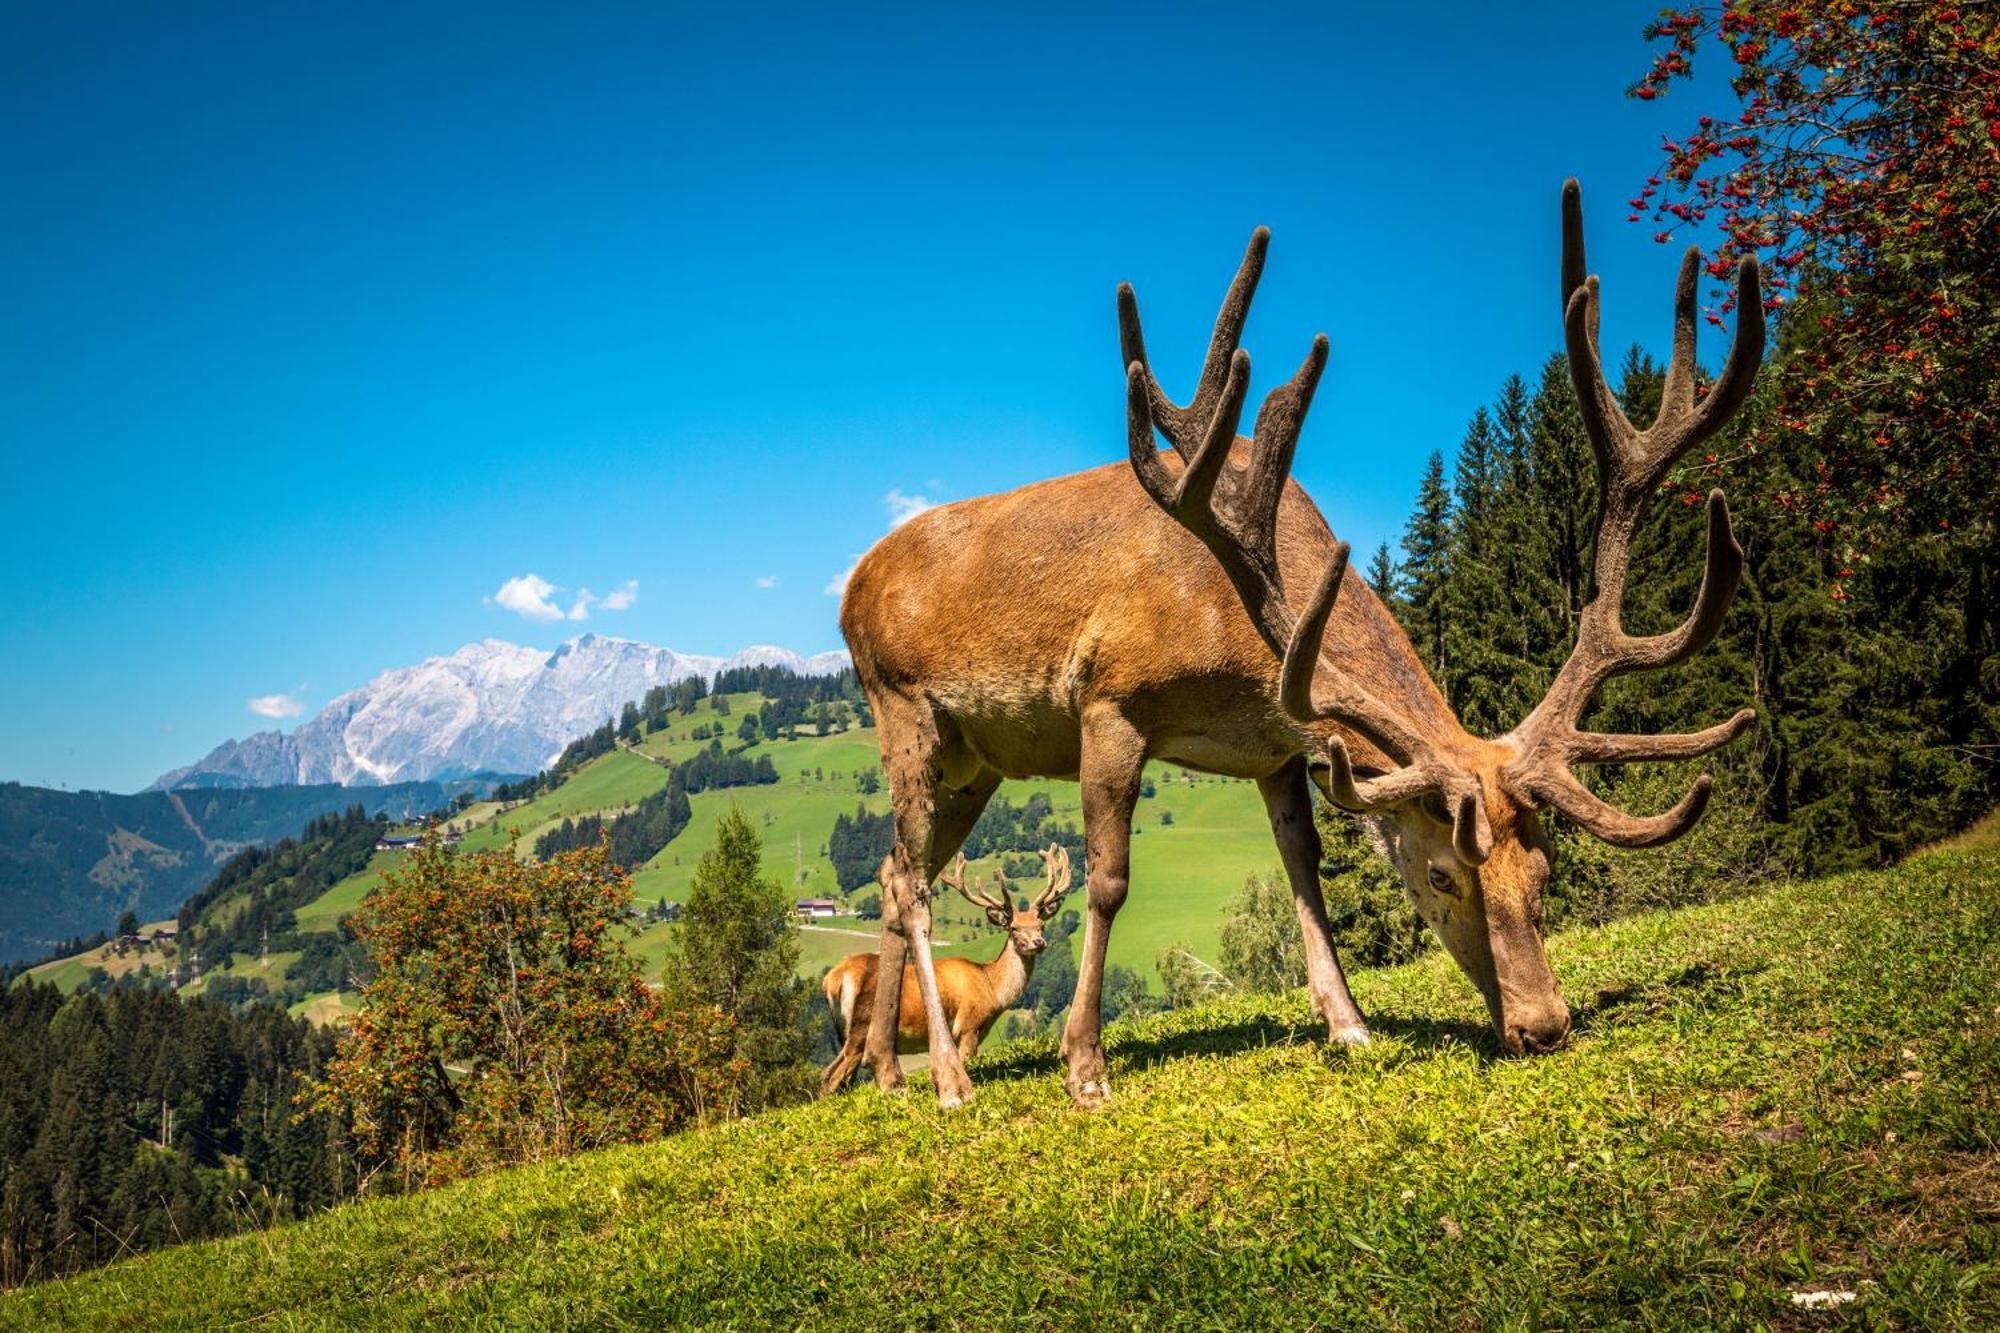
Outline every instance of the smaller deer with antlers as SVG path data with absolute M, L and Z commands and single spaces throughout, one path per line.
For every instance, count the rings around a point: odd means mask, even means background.
M 1007 933 L 1007 945 L 995 959 L 982 965 L 963 958 L 946 958 L 936 962 L 936 982 L 948 1028 L 962 1062 L 971 1059 L 1000 1015 L 1016 1004 L 1024 993 L 1039 955 L 1046 947 L 1045 923 L 1056 914 L 1070 886 L 1071 874 L 1067 850 L 1054 843 L 1042 854 L 1046 875 L 1045 887 L 1025 909 L 1016 910 L 1004 875 L 995 874 L 997 892 L 991 896 L 967 884 L 962 853 L 952 871 L 940 877 Z M 822 1077 L 822 1095 L 838 1090 L 863 1058 L 876 991 L 878 953 L 852 954 L 828 972 L 822 987 L 843 1034 L 844 1048 Z M 913 970 L 906 964 L 897 1020 L 898 1050 L 910 1054 L 927 1046 L 928 1027 Z M 880 879 L 886 887 L 896 871 L 893 853 L 881 866 Z M 885 911 L 892 910 L 890 894 L 884 893 Z

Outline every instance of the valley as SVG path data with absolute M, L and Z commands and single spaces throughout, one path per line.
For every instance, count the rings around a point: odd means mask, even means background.
M 713 731 L 723 731 L 725 752 L 770 760 L 779 781 L 698 791 L 689 797 L 691 819 L 663 849 L 632 871 L 636 910 L 650 913 L 685 900 L 702 853 L 712 844 L 718 822 L 732 806 L 741 808 L 761 835 L 765 870 L 797 898 L 833 899 L 839 914 L 801 927 L 799 974 L 812 979 L 850 953 L 873 947 L 879 922 L 857 915 L 865 899 L 880 892 L 872 881 L 843 893 L 828 848 L 838 819 L 862 811 L 879 816 L 890 809 L 872 727 L 854 723 L 816 735 L 809 726 L 746 742 L 736 727 L 769 702 L 756 691 L 736 691 L 673 710 L 665 725 L 578 765 L 558 783 L 526 800 L 476 802 L 454 811 L 440 825 L 466 852 L 512 847 L 519 856 L 533 856 L 536 841 L 568 821 L 594 815 L 610 820 L 666 788 L 674 770 L 714 744 Z M 1183 944 L 1198 958 L 1213 960 L 1224 903 L 1238 892 L 1246 875 L 1277 863 L 1263 809 L 1253 784 L 1155 767 L 1135 819 L 1133 894 L 1112 938 L 1109 959 L 1156 981 L 1156 957 L 1168 945 Z M 342 922 L 409 853 L 376 849 L 365 864 L 293 909 L 294 931 L 306 944 L 334 945 Z M 294 991 L 302 951 L 288 948 L 244 953 L 180 986 L 186 995 L 206 994 L 222 977 L 257 982 L 272 996 Z M 1001 941 L 977 910 L 953 894 L 936 903 L 939 955 L 992 956 Z M 69 990 L 93 982 L 93 968 L 112 979 L 140 965 L 98 949 L 38 966 L 29 975 Z M 1054 825 L 1082 829 L 1076 785 L 1054 781 L 1007 783 L 994 804 L 1044 798 Z M 352 1008 L 354 992 L 317 988 L 289 996 L 290 1012 L 327 1022 Z M 656 975 L 674 929 L 666 920 L 635 920 L 630 947 Z M 196 927 L 217 924 L 242 907 L 241 896 L 224 896 L 205 906 Z M 996 874 L 1013 853 L 991 852 L 968 864 L 975 878 Z M 146 958 L 163 974 L 179 960 L 158 951 Z M 1081 910 L 1080 880 L 1068 905 Z M 1016 877 L 1017 896 L 1035 886 Z
M 314 816 L 359 805 L 368 813 L 405 817 L 449 803 L 458 787 L 449 782 L 416 782 L 377 786 L 204 787 L 130 794 L 64 791 L 0 782 L 0 964 L 46 955 L 61 941 L 105 932 L 127 907 L 146 920 L 169 915 L 241 849 L 295 835 Z

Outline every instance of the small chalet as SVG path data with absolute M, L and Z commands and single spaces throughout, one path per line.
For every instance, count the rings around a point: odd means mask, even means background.
M 421 833 L 400 835 L 386 835 L 379 837 L 375 845 L 376 850 L 381 851 L 414 849 L 422 844 L 425 835 Z M 451 846 L 458 844 L 464 838 L 464 831 L 456 829 L 450 829 L 443 832 L 440 838 L 442 845 Z
M 839 905 L 836 901 L 829 899 L 802 899 L 795 902 L 795 910 L 797 917 L 803 921 L 828 918 L 838 915 Z

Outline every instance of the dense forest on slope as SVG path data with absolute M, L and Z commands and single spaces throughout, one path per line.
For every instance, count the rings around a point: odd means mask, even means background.
M 1752 443 L 1774 407 L 1763 389 L 1738 422 L 1658 495 L 1637 539 L 1624 619 L 1632 634 L 1658 633 L 1680 622 L 1701 578 L 1706 524 L 1700 494 L 1717 480 L 1712 459 L 1736 455 L 1730 501 L 1747 564 L 1742 586 L 1719 638 L 1680 669 L 1613 680 L 1586 723 L 1596 731 L 1683 732 L 1714 724 L 1746 704 L 1759 710 L 1753 733 L 1707 761 L 1719 776 L 1715 799 L 1695 833 L 1661 852 L 1631 856 L 1556 827 L 1562 849 L 1551 894 L 1554 917 L 1599 920 L 1637 906 L 1694 900 L 1758 876 L 1884 864 L 1974 819 L 2000 796 L 2000 546 L 1991 523 L 1936 530 L 1881 547 L 1854 564 L 1835 534 L 1798 518 L 1788 497 L 1817 485 L 1819 447 L 1805 436 L 1777 430 Z M 1495 736 L 1525 716 L 1569 652 L 1587 596 L 1596 477 L 1565 358 L 1547 361 L 1532 384 L 1514 376 L 1473 417 L 1452 461 L 1433 455 L 1396 561 L 1378 550 L 1370 574 L 1469 730 Z M 1649 812 L 1673 803 L 1693 778 L 1688 764 L 1601 766 L 1588 779 L 1613 804 Z M 1635 349 L 1624 358 L 1617 396 L 1635 425 L 1650 421 L 1660 402 L 1662 369 Z
M 299 932 L 294 913 L 336 884 L 367 868 L 389 823 L 357 805 L 340 814 L 319 816 L 296 839 L 286 838 L 269 848 L 248 850 L 233 859 L 209 885 L 182 905 L 178 917 L 182 982 L 189 981 L 195 968 L 216 972 L 228 968 L 236 956 L 299 952 L 283 984 L 273 992 L 257 978 L 214 978 L 204 994 L 240 1002 L 268 997 L 290 1005 L 313 991 L 330 990 L 366 977 L 368 957 L 346 930 Z
M 231 1008 L 142 989 L 64 996 L 52 987 L 28 983 L 0 990 L 0 1287 L 71 1272 L 122 1255 L 298 1216 L 347 1196 L 357 1185 L 337 1122 L 319 1113 L 298 1114 L 292 1096 L 330 1057 L 334 1038 L 268 1005 Z

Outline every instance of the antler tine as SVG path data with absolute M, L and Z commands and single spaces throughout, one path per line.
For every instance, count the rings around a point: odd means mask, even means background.
M 1328 743 L 1329 776 L 1328 787 L 1335 805 L 1352 813 L 1367 813 L 1434 792 L 1440 785 L 1436 776 L 1423 766 L 1414 764 L 1397 768 L 1377 778 L 1357 779 L 1353 772 L 1350 754 L 1344 741 L 1336 735 Z
M 1350 546 L 1339 541 L 1314 594 L 1296 623 L 1290 640 L 1284 650 L 1280 684 L 1282 704 L 1291 718 L 1306 724 L 1334 719 L 1346 723 L 1386 753 L 1412 755 L 1424 753 L 1424 742 L 1391 710 L 1343 674 L 1318 672 L 1326 626 L 1347 574 Z M 1363 803 L 1347 807 L 1358 811 L 1383 800 L 1379 785 L 1358 787 Z
M 1047 877 L 1045 888 L 1034 900 L 1034 909 L 1044 919 L 1052 915 L 1069 889 L 1071 879 L 1070 860 L 1067 849 L 1058 843 L 1053 843 L 1042 853 Z
M 1679 838 L 1694 827 L 1705 810 L 1714 779 L 1707 773 L 1699 775 L 1687 795 L 1667 812 L 1651 817 L 1634 816 L 1617 809 L 1590 792 L 1567 769 L 1551 774 L 1548 801 L 1592 835 L 1612 845 L 1630 849 L 1659 846 Z
M 1721 371 L 1692 417 L 1688 438 L 1682 447 L 1689 447 L 1711 436 L 1738 411 L 1752 390 L 1765 346 L 1767 333 L 1762 302 L 1760 270 L 1754 257 L 1745 257 L 1738 264 L 1735 305 L 1737 318 L 1730 351 Z
M 1677 664 L 1711 642 L 1720 629 L 1741 580 L 1744 551 L 1734 537 L 1726 500 L 1721 489 L 1712 489 L 1708 498 L 1708 528 L 1703 579 L 1688 617 L 1676 629 L 1658 635 L 1634 638 L 1619 632 L 1620 654 L 1604 678 L 1627 671 L 1659 669 Z
M 1696 333 L 1701 257 L 1700 246 L 1690 245 L 1684 253 L 1675 288 L 1672 349 L 1663 382 L 1661 404 L 1655 424 L 1655 432 L 1662 423 L 1678 422 L 1693 410 L 1696 363 Z
M 1599 309 L 1599 285 L 1594 277 L 1585 280 L 1572 294 L 1565 312 L 1565 344 L 1573 388 L 1578 396 L 1581 418 L 1593 447 L 1599 471 L 1600 510 L 1603 496 L 1618 489 L 1619 480 L 1630 473 L 1630 462 L 1638 436 L 1626 418 L 1604 375 L 1596 334 Z
M 1587 284 L 1588 278 L 1579 182 L 1572 176 L 1566 180 L 1562 192 L 1562 219 L 1561 308 L 1566 312 L 1577 290 Z M 1591 342 L 1595 345 L 1598 335 L 1598 319 L 1593 311 L 1587 330 Z
M 939 882 L 957 890 L 961 893 L 966 893 L 965 875 L 966 865 L 966 857 L 961 853 L 951 869 L 939 872 Z
M 1248 382 L 1248 354 L 1239 349 L 1231 358 L 1231 369 L 1210 431 L 1177 478 L 1162 461 L 1154 440 L 1155 423 L 1143 363 L 1135 361 L 1128 366 L 1128 449 L 1135 473 L 1155 503 L 1202 536 L 1213 526 L 1209 505 L 1214 486 L 1226 459 Z M 1210 441 L 1220 441 L 1219 447 L 1207 448 Z
M 1175 405 L 1166 395 L 1151 370 L 1146 354 L 1135 294 L 1129 282 L 1118 287 L 1118 307 L 1123 363 L 1129 367 L 1135 363 L 1144 368 L 1149 405 L 1161 432 L 1184 461 L 1191 460 L 1220 399 L 1233 356 L 1237 349 L 1268 250 L 1269 229 L 1261 226 L 1254 230 L 1242 261 L 1219 310 L 1194 397 L 1186 408 Z
M 1609 763 L 1681 760 L 1701 757 L 1731 742 L 1746 729 L 1756 716 L 1755 709 L 1743 708 L 1725 722 L 1698 732 L 1672 735 L 1656 735 L 1578 732 L 1569 757 L 1571 763 Z
M 1323 333 L 1315 335 L 1311 348 L 1294 377 L 1267 395 L 1258 413 L 1253 433 L 1253 453 L 1238 490 L 1245 544 L 1259 551 L 1270 551 L 1275 571 L 1275 536 L 1278 512 L 1286 482 L 1289 478 L 1303 424 L 1329 357 L 1329 341 Z

